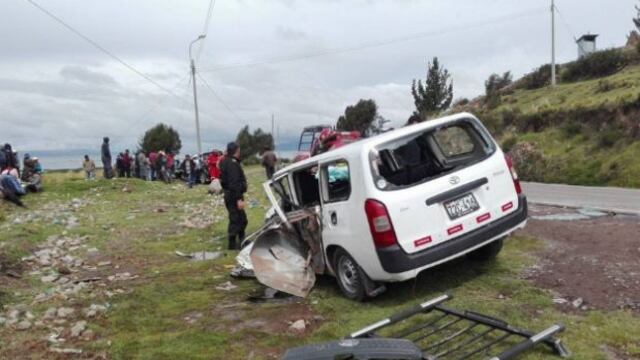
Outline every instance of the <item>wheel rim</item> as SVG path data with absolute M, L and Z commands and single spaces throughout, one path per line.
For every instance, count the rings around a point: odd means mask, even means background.
M 349 292 L 354 293 L 357 291 L 358 278 L 358 272 L 357 265 L 350 259 L 344 256 L 340 258 L 338 265 L 338 274 L 341 282 L 344 288 Z

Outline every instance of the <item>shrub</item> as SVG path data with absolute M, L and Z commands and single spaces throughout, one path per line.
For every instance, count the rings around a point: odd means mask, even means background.
M 455 108 L 465 106 L 469 104 L 470 102 L 471 101 L 467 98 L 461 98 L 454 101 L 454 102 L 452 107 Z
M 599 147 L 609 148 L 616 144 L 616 142 L 623 138 L 624 134 L 620 131 L 616 129 L 607 129 L 600 132 L 599 131 L 597 139 Z
M 508 153 L 517 143 L 518 142 L 518 138 L 513 134 L 509 134 L 505 136 L 504 136 L 501 142 L 501 147 L 503 151 Z
M 602 80 L 599 80 L 596 86 L 596 93 L 603 93 L 608 92 L 614 89 L 614 85 L 609 81 L 604 79 L 600 79 Z
M 536 148 L 534 144 L 528 142 L 516 143 L 509 152 L 509 154 L 512 158 L 517 171 L 521 179 L 527 181 L 543 181 L 544 179 L 547 163 L 546 159 L 542 152 Z
M 573 137 L 581 133 L 582 131 L 582 124 L 576 120 L 575 119 L 571 119 L 566 121 L 562 124 L 561 129 L 565 136 L 569 137 Z
M 523 77 L 520 81 L 519 86 L 529 90 L 541 88 L 550 85 L 551 75 L 551 64 L 545 64 L 528 74 Z M 556 71 L 558 72 L 560 66 L 556 65 Z
M 618 49 L 608 49 L 610 50 L 599 51 L 584 57 L 574 62 L 567 64 L 565 69 L 561 75 L 562 81 L 569 82 L 608 76 L 617 72 L 625 65 L 626 61 L 623 52 Z

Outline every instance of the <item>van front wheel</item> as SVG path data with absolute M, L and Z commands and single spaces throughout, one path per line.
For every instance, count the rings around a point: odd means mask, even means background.
M 366 275 L 352 257 L 343 249 L 337 249 L 333 257 L 333 266 L 339 287 L 345 296 L 351 300 L 362 301 L 367 297 L 365 287 Z
M 476 250 L 475 250 L 468 254 L 468 258 L 472 260 L 479 261 L 486 261 L 494 259 L 502 249 L 503 245 L 504 238 L 501 238 L 490 243 Z

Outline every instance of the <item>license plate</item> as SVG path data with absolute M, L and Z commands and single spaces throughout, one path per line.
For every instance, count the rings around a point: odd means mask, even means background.
M 456 219 L 471 213 L 479 209 L 479 205 L 473 194 L 466 194 L 466 195 L 450 201 L 444 203 L 444 206 L 451 220 Z

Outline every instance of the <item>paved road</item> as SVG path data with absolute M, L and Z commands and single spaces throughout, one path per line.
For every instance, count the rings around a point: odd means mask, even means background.
M 523 188 L 528 200 L 532 203 L 573 207 L 583 207 L 607 211 L 611 211 L 621 213 L 630 213 L 640 215 L 640 190 L 609 187 L 594 187 L 553 184 L 530 183 L 523 182 Z

